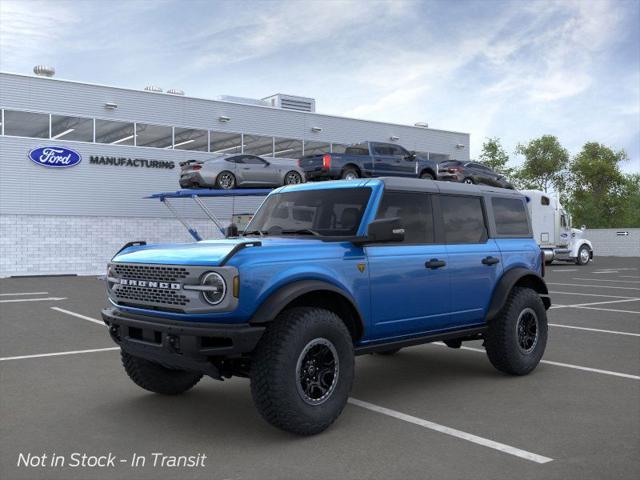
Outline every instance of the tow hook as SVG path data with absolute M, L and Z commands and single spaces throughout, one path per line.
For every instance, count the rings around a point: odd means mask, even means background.
M 121 339 L 119 331 L 119 326 L 115 325 L 111 325 L 109 329 L 109 332 L 113 340 L 119 343 Z
M 167 335 L 167 340 L 168 348 L 172 351 L 176 353 L 181 353 L 180 350 L 180 341 L 178 336 L 172 335 Z

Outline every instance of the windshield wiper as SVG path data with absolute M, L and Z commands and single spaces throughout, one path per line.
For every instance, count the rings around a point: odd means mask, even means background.
M 252 231 L 246 231 L 242 233 L 242 236 L 252 235 L 256 235 L 256 234 L 262 237 L 263 236 L 267 235 L 269 233 L 266 231 L 258 230 L 254 230 Z
M 284 230 L 280 233 L 285 234 L 304 234 L 318 236 L 322 236 L 320 233 L 314 230 L 306 228 L 302 229 L 286 230 Z

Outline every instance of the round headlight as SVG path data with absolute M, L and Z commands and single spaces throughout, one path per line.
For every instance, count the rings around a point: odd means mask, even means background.
M 202 286 L 209 287 L 204 291 L 202 293 L 204 298 L 209 304 L 216 305 L 220 303 L 224 299 L 226 292 L 226 284 L 222 276 L 215 272 L 210 272 L 203 277 L 201 282 Z

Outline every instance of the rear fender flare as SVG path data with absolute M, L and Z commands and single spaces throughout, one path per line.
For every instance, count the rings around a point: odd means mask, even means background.
M 506 302 L 511 291 L 516 285 L 531 288 L 537 292 L 541 297 L 546 310 L 550 308 L 551 302 L 548 296 L 548 289 L 543 279 L 536 273 L 528 269 L 521 267 L 516 267 L 505 272 L 498 282 L 493 294 L 486 318 L 487 322 L 492 320 L 502 309 Z

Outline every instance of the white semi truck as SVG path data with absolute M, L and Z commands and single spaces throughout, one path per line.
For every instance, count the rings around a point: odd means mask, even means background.
M 565 210 L 557 199 L 542 191 L 530 190 L 521 191 L 526 197 L 535 239 L 544 253 L 546 263 L 549 264 L 555 260 L 559 261 L 574 262 L 579 265 L 584 265 L 593 259 L 593 248 L 591 242 L 584 238 L 585 228 L 584 224 L 580 229 L 572 228 L 570 215 Z

